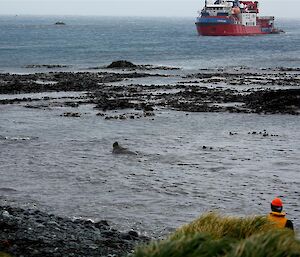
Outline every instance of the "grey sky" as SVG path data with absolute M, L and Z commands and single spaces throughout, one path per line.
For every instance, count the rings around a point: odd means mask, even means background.
M 174 16 L 193 17 L 197 15 L 197 11 L 202 8 L 205 0 L 0 0 L 0 14 L 23 14 L 46 15 L 50 14 L 57 15 L 72 15 L 123 16 L 157 16 L 170 17 Z M 299 18 L 300 0 L 260 0 L 261 14 L 264 15 L 275 15 L 276 17 Z

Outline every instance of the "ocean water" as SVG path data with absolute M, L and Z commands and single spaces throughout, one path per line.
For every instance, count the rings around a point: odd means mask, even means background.
M 69 108 L 31 109 L 16 105 L 0 107 L 0 149 L 0 202 L 23 207 L 34 207 L 63 216 L 96 220 L 106 219 L 120 230 L 135 229 L 145 234 L 157 236 L 165 234 L 179 226 L 194 219 L 206 211 L 216 210 L 222 213 L 237 215 L 265 214 L 269 212 L 270 202 L 274 196 L 281 196 L 285 204 L 285 209 L 297 228 L 300 226 L 299 214 L 300 180 L 299 170 L 300 162 L 300 118 L 289 115 L 271 115 L 212 113 L 187 113 L 165 110 L 157 110 L 154 120 L 150 119 L 115 121 L 109 121 L 97 116 L 93 106 L 82 106 L 77 110 L 84 115 L 79 118 L 68 118 L 59 116 Z M 116 155 L 111 154 L 113 141 L 138 152 L 138 156 Z M 265 130 L 277 137 L 265 137 L 260 134 L 252 135 L 253 131 L 262 132 Z M 233 137 L 230 132 L 236 133 Z
M 0 71 L 14 71 L 30 64 L 59 64 L 70 65 L 75 70 L 95 66 L 105 65 L 114 60 L 125 59 L 138 63 L 147 63 L 177 66 L 189 69 L 194 69 L 211 67 L 238 66 L 273 67 L 277 66 L 300 67 L 300 20 L 278 19 L 276 25 L 287 32 L 286 34 L 262 36 L 240 37 L 213 37 L 199 37 L 196 32 L 193 18 L 155 18 L 75 17 L 69 16 L 63 17 L 0 16 Z M 66 26 L 58 26 L 52 25 L 59 20 L 65 21 Z
M 65 112 L 75 110 L 54 105 L 50 108 L 40 109 L 25 108 L 21 105 L 0 105 L 0 203 L 41 209 L 58 215 L 96 220 L 106 219 L 117 228 L 122 230 L 135 229 L 145 234 L 157 236 L 164 235 L 179 226 L 194 219 L 203 212 L 214 210 L 234 215 L 265 214 L 269 212 L 269 204 L 273 197 L 279 196 L 283 198 L 288 215 L 299 230 L 300 168 L 300 120 L 298 116 L 215 113 L 189 113 L 160 109 L 156 110 L 154 119 L 116 120 L 107 121 L 100 117 L 91 105 L 82 105 L 76 111 L 84 114 L 79 118 L 69 118 L 60 116 Z M 202 68 L 243 66 L 268 68 L 277 66 L 300 67 L 300 21 L 280 20 L 276 23 L 287 34 L 249 37 L 197 37 L 193 19 L 166 19 L 71 17 L 23 17 L 1 16 L 0 21 L 0 71 L 5 72 L 33 72 L 37 69 L 27 69 L 23 67 L 32 64 L 59 64 L 70 65 L 71 71 L 109 64 L 112 60 L 125 59 L 142 64 L 166 65 L 183 67 L 185 72 Z M 139 152 L 138 156 L 115 155 L 111 153 L 113 141 Z M 47 93 L 26 95 L 31 98 L 80 96 L 85 93 Z M 278 136 L 268 137 L 251 133 L 265 131 Z M 153 78 L 154 82 L 146 78 L 147 83 L 164 84 L 161 78 Z M 57 20 L 63 20 L 67 26 L 53 26 Z M 16 96 L 0 95 L 0 99 L 11 98 Z M 119 83 L 135 83 L 141 79 Z

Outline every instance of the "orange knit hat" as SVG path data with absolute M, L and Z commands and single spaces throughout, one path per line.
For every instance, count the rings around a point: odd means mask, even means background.
M 279 198 L 275 198 L 271 203 L 273 206 L 282 207 L 283 205 L 282 200 Z

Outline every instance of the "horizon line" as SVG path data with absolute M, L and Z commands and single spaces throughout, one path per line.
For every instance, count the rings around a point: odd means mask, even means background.
M 57 16 L 64 17 L 99 17 L 97 18 L 103 17 L 108 18 L 106 17 L 118 18 L 116 17 L 125 18 L 174 18 L 196 18 L 197 14 L 189 16 L 181 16 L 177 15 L 171 16 L 149 15 L 118 15 L 110 14 L 112 15 L 96 14 L 10 14 L 0 13 L 0 16 L 8 16 L 17 17 L 22 16 L 41 17 L 59 17 Z M 295 16 L 289 17 L 279 16 L 275 16 L 275 20 L 276 18 L 285 19 L 291 19 L 300 20 L 300 18 Z M 264 16 L 266 15 L 262 15 L 260 16 Z

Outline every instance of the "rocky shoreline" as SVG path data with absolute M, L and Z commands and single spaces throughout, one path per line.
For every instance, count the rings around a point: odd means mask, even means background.
M 110 226 L 106 220 L 95 222 L 87 220 L 63 218 L 34 209 L 26 210 L 8 206 L 0 206 L 0 253 L 6 253 L 16 257 L 24 257 L 39 256 L 48 257 L 60 256 L 69 257 L 73 256 L 80 257 L 93 256 L 97 257 L 104 256 L 125 256 L 132 251 L 137 244 L 148 242 L 149 238 L 140 235 L 135 231 L 130 231 L 126 233 L 118 231 Z

